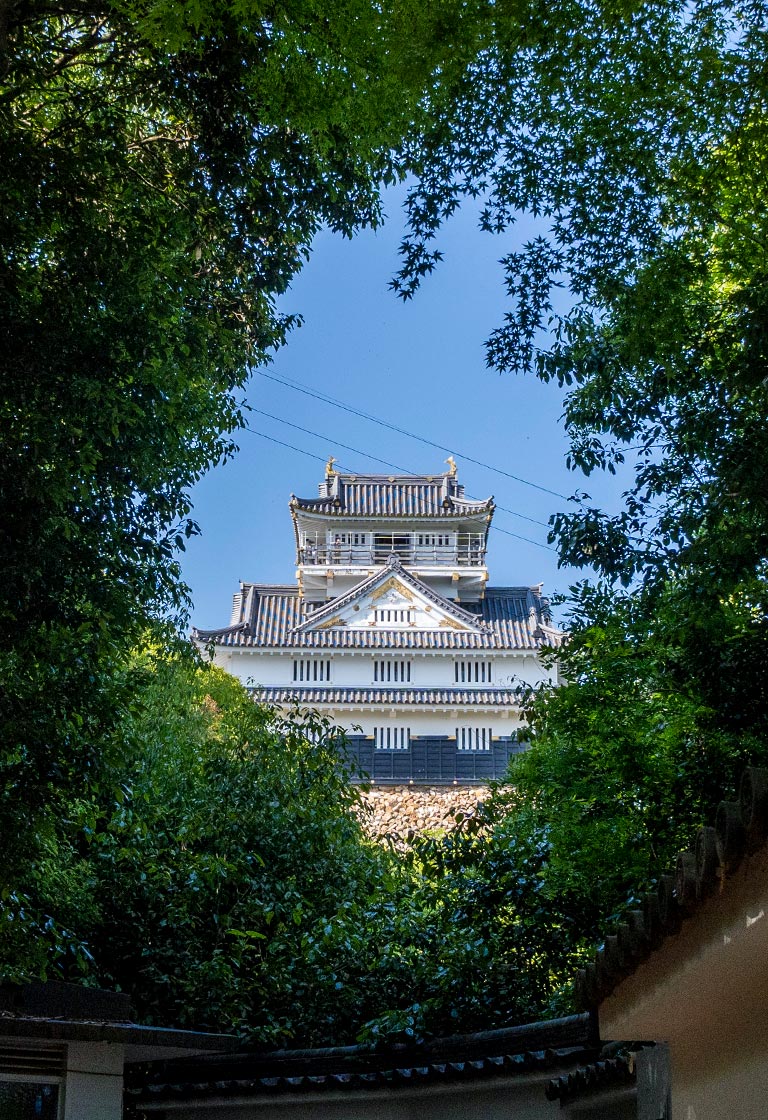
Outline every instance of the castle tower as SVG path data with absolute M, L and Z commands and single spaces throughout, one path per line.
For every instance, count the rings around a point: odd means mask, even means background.
M 350 475 L 336 471 L 330 459 L 317 498 L 290 498 L 297 560 L 296 585 L 240 584 L 229 625 L 214 631 L 194 631 L 197 643 L 214 649 L 215 661 L 251 687 L 255 697 L 282 706 L 298 704 L 317 709 L 346 729 L 361 769 L 379 783 L 482 783 L 504 774 L 510 756 L 521 748 L 514 733 L 520 722 L 518 687 L 553 680 L 555 669 L 541 665 L 540 650 L 558 645 L 562 635 L 553 625 L 540 587 L 490 587 L 486 561 L 487 540 L 494 509 L 493 499 L 467 500 L 451 458 L 448 472 L 427 476 Z

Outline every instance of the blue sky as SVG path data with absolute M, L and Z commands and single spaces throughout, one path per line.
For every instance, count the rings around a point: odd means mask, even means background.
M 304 322 L 263 372 L 329 396 L 453 450 L 467 493 L 477 498 L 493 494 L 498 505 L 543 523 L 567 501 L 472 463 L 465 455 L 566 496 L 582 488 L 612 505 L 620 488 L 614 479 L 585 479 L 566 470 L 561 393 L 555 386 L 540 384 L 535 378 L 501 375 L 485 368 L 483 341 L 502 320 L 506 305 L 500 257 L 532 236 L 534 227 L 522 220 L 504 239 L 478 231 L 475 207 L 468 206 L 451 220 L 438 241 L 446 258 L 412 301 L 404 303 L 388 290 L 403 230 L 399 191 L 387 195 L 388 221 L 379 232 L 364 231 L 350 242 L 325 230 L 317 236 L 311 259 L 280 303 L 283 310 L 302 314 Z M 239 433 L 239 455 L 211 471 L 192 494 L 202 536 L 191 541 L 183 558 L 183 574 L 193 593 L 193 623 L 204 628 L 225 624 L 239 579 L 291 584 L 295 578 L 294 544 L 288 505 L 290 494 L 315 497 L 327 455 L 335 455 L 341 467 L 360 472 L 395 473 L 369 456 L 375 456 L 418 474 L 445 471 L 446 453 L 376 425 L 273 381 L 255 370 L 245 394 L 252 407 L 249 426 L 310 455 L 294 451 L 247 432 Z M 547 528 L 498 509 L 489 543 L 490 583 L 497 585 L 544 583 L 547 595 L 565 590 L 578 573 L 557 568 L 556 554 L 546 546 Z M 319 439 L 280 421 L 319 433 Z

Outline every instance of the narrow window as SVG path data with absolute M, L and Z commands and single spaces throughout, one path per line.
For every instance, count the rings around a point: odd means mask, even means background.
M 458 751 L 476 752 L 489 751 L 492 746 L 492 728 L 456 727 L 456 743 Z
M 455 683 L 462 684 L 468 683 L 487 684 L 491 683 L 492 677 L 491 669 L 492 665 L 490 661 L 468 660 L 454 662 Z
M 410 622 L 412 612 L 410 608 L 401 609 L 399 608 L 378 608 L 375 612 L 375 620 L 377 623 L 392 624 L 406 624 Z
M 410 728 L 391 726 L 379 727 L 374 728 L 375 750 L 408 750 L 410 745 Z
M 326 659 L 310 659 L 304 658 L 293 660 L 293 681 L 301 683 L 322 683 L 329 682 L 331 678 L 331 661 Z
M 411 662 L 395 660 L 374 660 L 374 683 L 411 683 Z

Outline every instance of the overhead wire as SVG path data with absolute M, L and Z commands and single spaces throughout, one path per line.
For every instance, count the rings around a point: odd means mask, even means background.
M 248 424 L 241 425 L 245 431 L 278 445 L 323 463 L 327 461 L 325 457 L 313 453 L 255 429 Z M 497 525 L 491 524 L 489 529 L 555 553 L 557 550 L 547 545 Z M 345 473 L 355 473 L 351 468 L 338 464 Z M 355 450 L 347 446 L 346 450 Z M 368 455 L 364 452 L 356 452 L 360 454 Z M 404 473 L 412 474 L 413 472 L 408 471 Z M 374 461 L 383 462 L 377 459 Z
M 371 453 L 345 444 L 334 437 L 330 437 L 304 427 L 291 421 L 258 408 L 252 405 L 248 405 L 249 411 L 281 423 L 316 438 L 322 439 L 336 446 L 360 455 L 373 461 L 410 475 L 415 473 L 406 468 L 371 454 Z M 496 508 L 504 512 L 541 527 L 548 528 L 547 523 L 523 514 L 504 506 L 496 504 Z
M 562 493 L 475 458 L 455 448 L 447 447 L 418 434 L 409 431 L 321 392 L 310 388 L 292 379 L 287 379 L 267 372 L 262 369 L 257 369 L 258 375 L 298 392 L 331 405 L 351 414 L 446 453 L 455 454 L 466 461 L 527 486 L 561 499 L 568 500 L 568 496 Z

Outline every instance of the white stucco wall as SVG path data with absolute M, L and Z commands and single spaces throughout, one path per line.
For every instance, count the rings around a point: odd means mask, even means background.
M 119 1120 L 122 1116 L 124 1045 L 119 1044 L 92 1042 L 86 1043 L 69 1042 L 67 1049 L 67 1067 L 64 1097 L 63 1120 Z
M 483 709 L 472 712 L 466 710 L 429 712 L 422 708 L 413 707 L 409 709 L 384 709 L 361 712 L 332 710 L 331 718 L 334 723 L 352 733 L 373 736 L 375 728 L 390 725 L 408 728 L 412 736 L 455 736 L 456 727 L 491 728 L 493 738 L 511 735 L 520 724 L 519 715 L 512 713 L 501 715 Z
M 371 688 L 379 687 L 398 688 L 398 683 L 384 684 L 374 678 L 374 662 L 392 660 L 411 664 L 410 680 L 404 688 L 514 688 L 520 685 L 536 686 L 544 681 L 554 681 L 554 674 L 544 669 L 534 655 L 523 651 L 466 653 L 461 651 L 412 651 L 402 654 L 390 654 L 385 651 L 258 651 L 218 649 L 214 660 L 248 687 L 271 686 L 291 687 L 302 683 L 294 681 L 294 661 L 316 659 L 331 663 L 330 687 Z M 470 705 L 437 707 L 390 704 L 383 706 L 340 704 L 326 705 L 318 701 L 314 705 L 347 731 L 373 736 L 374 729 L 386 723 L 409 728 L 411 735 L 454 735 L 457 727 L 490 728 L 494 737 L 512 735 L 521 722 L 517 708 Z M 490 682 L 456 683 L 455 665 L 457 661 L 490 665 Z M 322 689 L 328 682 L 318 681 L 311 686 Z
M 218 648 L 214 660 L 246 685 L 281 686 L 294 685 L 293 666 L 295 660 L 316 658 L 331 661 L 331 684 L 337 687 L 371 687 L 378 683 L 374 681 L 374 661 L 388 660 L 411 661 L 411 687 L 456 687 L 454 665 L 456 661 L 491 662 L 491 687 L 514 687 L 520 684 L 535 686 L 545 681 L 555 681 L 555 674 L 544 669 L 534 655 L 518 652 L 485 654 L 463 653 L 459 651 L 428 652 L 414 651 L 407 654 L 391 654 L 385 651 L 345 652 L 321 650 L 266 652 L 262 650 L 227 650 Z
M 669 1043 L 671 1059 L 672 1120 L 765 1120 L 768 1093 L 768 855 L 765 851 L 745 861 L 717 894 L 683 924 L 682 931 L 672 937 L 605 1000 L 600 1009 L 600 1028 L 603 1039 L 645 1039 Z

